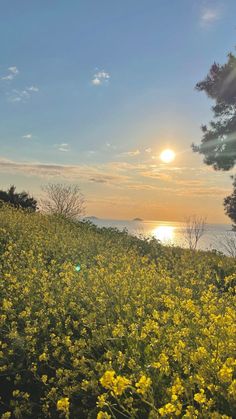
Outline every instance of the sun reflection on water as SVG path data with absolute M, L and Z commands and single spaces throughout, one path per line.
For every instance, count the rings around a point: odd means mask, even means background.
M 170 225 L 161 225 L 157 227 L 152 231 L 152 235 L 158 240 L 159 240 L 164 243 L 173 242 L 174 240 L 175 234 L 174 229 L 175 231 L 175 227 Z

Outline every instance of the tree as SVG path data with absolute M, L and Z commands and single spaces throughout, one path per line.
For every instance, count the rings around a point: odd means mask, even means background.
M 34 213 L 37 209 L 37 201 L 32 197 L 30 197 L 28 193 L 24 192 L 16 193 L 16 188 L 13 184 L 12 187 L 11 185 L 8 191 L 6 191 L 0 190 L 0 201 L 6 202 L 15 207 L 18 208 L 26 209 Z
M 228 56 L 228 60 L 225 65 L 213 64 L 206 78 L 195 86 L 198 91 L 204 91 L 209 97 L 215 101 L 215 105 L 212 108 L 214 115 L 214 120 L 210 122 L 209 126 L 203 125 L 202 127 L 203 135 L 200 146 L 193 145 L 193 150 L 204 155 L 204 161 L 207 165 L 211 165 L 216 170 L 222 170 L 227 171 L 234 167 L 236 160 L 236 57 L 231 52 Z
M 230 234 L 226 234 L 219 240 L 217 240 L 217 243 L 220 251 L 223 250 L 225 254 L 231 257 L 236 258 L 236 231 L 231 231 Z
M 67 185 L 59 183 L 55 184 L 50 183 L 42 187 L 42 189 L 47 196 L 41 200 L 41 207 L 44 212 L 52 214 L 56 214 L 65 216 L 67 218 L 73 219 L 77 219 L 81 217 L 84 213 L 84 198 L 80 191 L 79 185 Z
M 226 214 L 233 222 L 233 229 L 236 230 L 236 177 L 232 177 L 233 179 L 233 191 L 231 195 L 227 196 L 224 200 L 224 209 Z
M 185 239 L 188 245 L 191 250 L 196 250 L 199 241 L 205 232 L 206 224 L 206 218 L 198 216 L 192 215 L 186 219 L 186 224 L 184 233 Z

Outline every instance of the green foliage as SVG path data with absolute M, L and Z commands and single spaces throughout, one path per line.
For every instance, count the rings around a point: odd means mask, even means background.
M 233 226 L 235 230 L 236 228 L 236 177 L 234 177 L 233 182 L 233 191 L 231 195 L 227 196 L 224 200 L 224 206 L 225 212 L 233 222 L 234 223 Z
M 206 92 L 207 96 L 214 100 L 215 104 L 212 109 L 214 113 L 214 120 L 210 122 L 210 126 L 202 126 L 203 136 L 200 146 L 193 146 L 194 151 L 204 155 L 204 161 L 207 165 L 211 165 L 217 170 L 228 170 L 234 167 L 236 159 L 236 58 L 234 54 L 229 54 L 227 64 L 221 65 L 214 63 L 211 68 L 207 77 L 196 85 L 197 90 Z
M 8 191 L 4 191 L 0 190 L 0 201 L 7 203 L 15 207 L 15 208 L 19 208 L 26 209 L 30 211 L 36 211 L 37 207 L 37 202 L 34 198 L 29 196 L 28 193 L 24 192 L 17 193 L 14 185 L 12 185 L 9 189 Z
M 235 310 L 235 260 L 212 253 L 197 252 L 161 246 L 156 240 L 144 241 L 113 229 L 99 229 L 90 223 L 74 222 L 61 217 L 30 213 L 4 206 L 0 210 L 0 386 L 1 390 L 0 409 L 3 418 L 137 418 L 179 417 L 188 418 L 232 418 L 236 409 L 235 350 L 236 321 Z M 75 266 L 81 264 L 81 271 L 76 273 Z

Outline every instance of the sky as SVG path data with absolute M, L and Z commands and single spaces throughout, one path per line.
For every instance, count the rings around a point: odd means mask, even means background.
M 235 50 L 236 40 L 236 0 L 213 1 L 207 0 L 83 0 L 20 0 L 0 0 L 1 11 L 0 20 L 0 188 L 5 189 L 14 183 L 18 191 L 25 190 L 38 199 L 42 196 L 41 186 L 49 183 L 63 183 L 78 184 L 85 198 L 87 215 L 113 219 L 129 219 L 140 217 L 149 220 L 181 221 L 193 214 L 207 217 L 208 222 L 229 222 L 224 213 L 222 203 L 224 197 L 230 193 L 232 188 L 230 176 L 233 172 L 217 172 L 203 163 L 202 156 L 192 152 L 191 143 L 201 143 L 201 125 L 209 122 L 212 117 L 211 107 L 213 103 L 202 93 L 195 91 L 195 85 L 204 78 L 213 62 L 224 63 L 229 52 Z M 170 164 L 162 163 L 158 155 L 166 148 L 174 149 L 177 158 Z

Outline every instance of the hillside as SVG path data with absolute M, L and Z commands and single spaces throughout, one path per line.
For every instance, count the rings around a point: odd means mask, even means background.
M 0 357 L 0 380 L 1 396 L 0 413 L 3 418 L 127 418 L 224 418 L 233 417 L 236 407 L 236 381 L 233 372 L 235 368 L 236 331 L 235 294 L 236 261 L 221 255 L 164 247 L 155 240 L 144 241 L 113 229 L 98 228 L 89 222 L 69 222 L 62 218 L 42 215 L 38 213 L 29 214 L 3 206 L 0 210 L 0 300 L 1 304 L 0 323 L 1 342 Z M 78 263 L 81 267 L 80 273 L 74 269 Z

